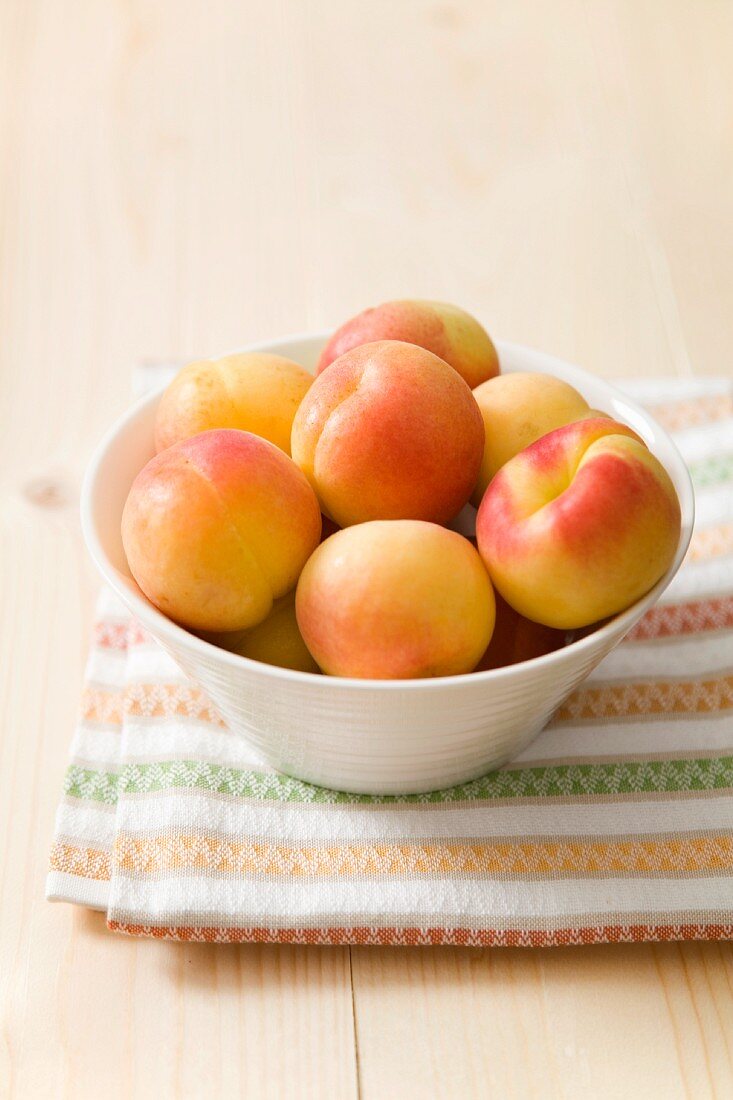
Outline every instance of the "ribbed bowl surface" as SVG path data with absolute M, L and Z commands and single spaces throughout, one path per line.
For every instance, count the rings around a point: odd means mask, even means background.
M 692 487 L 685 465 L 668 435 L 644 410 L 607 383 L 547 355 L 515 345 L 498 344 L 503 371 L 530 370 L 553 374 L 577 387 L 592 407 L 598 407 L 635 428 L 668 470 L 681 500 L 682 530 L 677 555 L 668 573 L 642 600 L 591 635 L 553 653 L 509 668 L 461 676 L 414 681 L 359 681 L 300 673 L 264 665 L 216 648 L 170 622 L 145 599 L 129 573 L 120 538 L 121 512 L 133 478 L 153 453 L 153 424 L 160 391 L 147 395 L 113 426 L 98 448 L 89 467 L 82 495 L 82 519 L 87 545 L 103 577 L 181 668 L 204 688 L 232 730 L 256 748 L 266 762 L 281 771 L 313 783 L 358 793 L 395 794 L 428 791 L 471 780 L 515 757 L 534 739 L 560 704 L 656 601 L 681 564 L 691 535 L 694 510 Z M 326 335 L 293 337 L 252 346 L 246 350 L 265 350 L 291 357 L 312 370 Z

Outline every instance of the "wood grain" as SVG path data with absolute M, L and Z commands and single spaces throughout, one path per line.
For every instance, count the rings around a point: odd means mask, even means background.
M 339 949 L 211 948 L 129 941 L 106 933 L 101 918 L 43 902 L 48 842 L 79 688 L 96 582 L 81 545 L 76 510 L 82 470 L 95 439 L 129 399 L 130 367 L 142 357 L 193 357 L 275 334 L 327 326 L 372 301 L 404 294 L 451 299 L 477 311 L 496 334 L 547 349 L 610 376 L 731 372 L 733 200 L 733 6 L 714 0 L 538 0 L 530 5 L 469 0 L 241 0 L 56 3 L 51 0 L 1 0 L 0 13 L 0 718 L 0 1091 L 11 1096 L 357 1096 L 594 1096 L 726 1097 L 733 1091 L 733 956 L 728 944 L 536 951 Z
M 436 1096 L 560 1097 L 724 1097 L 733 1090 L 733 961 L 728 947 L 711 944 L 548 949 L 543 951 L 452 949 L 353 949 L 353 960 L 360 1073 L 363 1097 Z

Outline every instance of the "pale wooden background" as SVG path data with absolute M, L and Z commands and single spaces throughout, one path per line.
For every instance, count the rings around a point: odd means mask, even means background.
M 724 0 L 488 2 L 484 0 L 156 0 L 0 0 L 0 489 L 0 709 L 0 1082 L 13 1097 L 249 1096 L 391 1097 L 728 1097 L 733 1095 L 733 952 L 724 945 L 517 951 L 212 948 L 129 941 L 108 934 L 100 917 L 44 903 L 43 882 L 53 815 L 77 701 L 96 580 L 81 545 L 76 505 L 82 471 L 95 439 L 129 399 L 130 367 L 141 358 L 216 352 L 267 336 L 333 324 L 366 304 L 393 296 L 432 296 L 474 308 L 495 333 L 558 353 L 609 376 L 729 372 L 733 286 L 733 4 Z

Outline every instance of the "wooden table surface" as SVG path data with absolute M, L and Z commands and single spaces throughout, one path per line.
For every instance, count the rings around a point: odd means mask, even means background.
M 730 1097 L 733 1093 L 733 948 L 722 944 L 515 950 L 207 947 L 129 940 L 107 933 L 101 916 L 44 902 L 44 877 L 55 808 L 76 708 L 97 581 L 81 544 L 77 511 L 80 480 L 93 443 L 129 400 L 131 366 L 143 357 L 194 357 L 281 333 L 325 327 L 378 300 L 405 295 L 454 300 L 479 314 L 495 334 L 549 350 L 609 377 L 730 372 L 733 279 L 733 4 L 718 0 L 490 2 L 486 0 L 156 0 L 1 0 L 0 5 L 0 611 L 2 655 L 0 659 L 0 1091 L 15 1097 L 444 1097 Z

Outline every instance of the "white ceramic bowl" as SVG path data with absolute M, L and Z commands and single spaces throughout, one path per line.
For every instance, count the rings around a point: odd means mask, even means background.
M 112 427 L 95 452 L 82 489 L 82 522 L 87 545 L 104 579 L 180 667 L 204 688 L 233 731 L 255 747 L 263 759 L 278 770 L 310 782 L 346 791 L 380 794 L 423 792 L 471 780 L 517 756 L 537 735 L 560 704 L 656 601 L 681 564 L 691 536 L 694 510 L 692 485 L 684 462 L 668 435 L 644 410 L 607 383 L 547 355 L 515 345 L 499 344 L 502 371 L 530 370 L 548 373 L 572 383 L 594 407 L 601 408 L 635 429 L 668 470 L 680 499 L 683 518 L 679 545 L 671 569 L 645 597 L 593 633 L 556 652 L 502 669 L 430 680 L 378 681 L 326 677 L 268 666 L 219 649 L 174 624 L 148 602 L 130 575 L 120 536 L 121 512 L 133 478 L 153 454 L 153 425 L 160 389 L 141 399 Z M 313 370 L 326 336 L 298 336 L 256 345 L 247 350 L 264 350 L 286 355 Z

